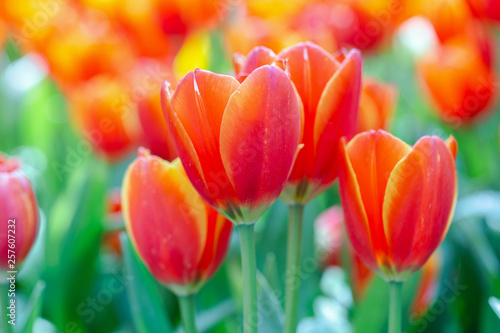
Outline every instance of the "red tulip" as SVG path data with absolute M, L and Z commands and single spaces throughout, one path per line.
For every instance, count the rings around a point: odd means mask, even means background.
M 382 129 L 386 130 L 393 115 L 397 96 L 397 88 L 391 84 L 385 84 L 370 78 L 364 78 L 362 91 L 360 100 L 359 113 L 357 127 L 357 132 L 364 132 L 372 129 L 375 130 Z
M 445 236 L 450 224 L 457 197 L 457 174 L 454 160 L 457 152 L 456 140 L 451 136 L 446 143 L 438 137 L 423 137 L 412 147 L 382 130 L 360 133 L 346 145 L 345 139 L 340 142 L 340 191 L 345 218 L 347 233 L 355 250 L 365 264 L 389 280 L 401 281 L 423 265 L 441 242 Z
M 282 196 L 285 201 L 289 202 L 306 203 L 331 185 L 337 177 L 337 165 L 338 143 L 342 136 L 351 137 L 355 134 L 361 83 L 362 60 L 359 51 L 355 50 L 350 51 L 340 63 L 331 55 L 315 44 L 308 42 L 299 44 L 281 51 L 273 60 L 285 63 L 303 104 L 304 112 L 304 130 L 302 142 L 304 146 L 300 151 Z M 241 70 L 236 73 L 241 80 L 255 67 L 272 60 L 273 52 L 261 47 L 251 51 L 244 61 L 240 57 L 239 61 Z
M 366 290 L 373 278 L 374 274 L 363 262 L 357 254 L 353 250 L 351 246 L 347 247 L 342 247 L 343 240 L 346 235 L 344 231 L 344 218 L 341 206 L 333 206 L 326 210 L 317 217 L 314 225 L 316 245 L 324 256 L 322 262 L 324 267 L 335 266 L 344 266 L 349 268 L 353 294 L 356 300 L 362 299 L 366 293 Z M 424 315 L 428 309 L 433 303 L 437 294 L 440 275 L 441 260 L 438 253 L 434 253 L 422 268 L 422 274 L 417 289 L 416 296 L 412 304 L 413 317 L 420 317 Z M 342 249 L 348 249 L 348 256 L 342 256 Z M 350 260 L 347 265 L 342 261 L 346 259 Z
M 236 223 L 252 223 L 277 199 L 283 188 L 290 172 L 299 145 L 301 128 L 300 117 L 300 105 L 293 87 L 285 72 L 276 66 L 264 66 L 252 72 L 242 84 L 232 77 L 199 70 L 187 74 L 179 83 L 173 93 L 169 88 L 169 84 L 165 82 L 162 92 L 162 106 L 180 157 L 186 170 L 188 176 L 199 193 L 207 202 Z
M 205 281 L 211 278 L 221 265 L 228 247 L 232 226 L 230 222 L 201 200 L 190 183 L 178 159 L 171 163 L 150 155 L 148 150 L 140 149 L 138 158 L 129 167 L 125 175 L 122 191 L 123 212 L 127 230 L 134 246 L 142 260 L 155 278 L 179 295 L 186 295 L 197 291 Z
M 37 201 L 30 182 L 20 169 L 18 161 L 11 159 L 0 153 L 0 224 L 1 228 L 0 233 L 0 249 L 3 253 L 0 263 L 0 267 L 4 273 L 7 270 L 17 270 L 29 252 L 35 240 L 38 230 L 38 210 Z

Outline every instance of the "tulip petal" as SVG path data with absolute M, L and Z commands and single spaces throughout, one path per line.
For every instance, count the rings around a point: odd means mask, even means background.
M 169 91 L 169 87 L 167 81 L 162 85 L 161 92 L 161 102 L 164 115 L 167 121 L 168 126 L 176 147 L 176 150 L 180 158 L 183 162 L 185 170 L 194 187 L 199 191 L 202 196 L 208 203 L 212 204 L 214 202 L 209 195 L 205 194 L 208 190 L 200 190 L 207 188 L 200 160 L 196 152 L 193 144 L 177 115 L 171 105 L 171 96 Z
M 224 113 L 221 126 L 220 143 L 221 155 L 224 167 L 239 199 L 242 204 L 248 203 L 252 206 L 271 203 L 280 194 L 289 175 L 300 140 L 300 105 L 294 88 L 284 71 L 275 66 L 263 66 L 252 72 L 231 97 Z
M 376 132 L 374 131 L 365 132 L 358 135 L 349 142 L 347 150 L 354 174 L 355 173 L 361 196 L 369 224 L 374 251 L 381 265 L 386 265 L 385 258 L 388 252 L 387 242 L 382 217 L 382 207 L 388 181 L 392 171 L 399 161 L 410 152 L 411 147 L 397 138 L 384 131 L 380 130 Z
M 456 159 L 457 154 L 458 150 L 458 145 L 455 139 L 451 134 L 450 136 L 445 142 L 447 146 L 452 154 L 454 159 Z
M 196 70 L 187 74 L 179 83 L 170 101 L 172 109 L 177 116 L 193 146 L 199 159 L 199 164 L 203 171 L 205 186 L 201 187 L 199 177 L 186 168 L 189 175 L 201 196 L 208 202 L 213 205 L 227 197 L 232 195 L 234 191 L 231 186 L 223 167 L 219 151 L 219 136 L 222 117 L 230 96 L 241 85 L 232 77 L 213 73 L 201 70 Z M 186 160 L 178 151 L 185 166 L 192 161 L 192 158 Z M 182 145 L 186 144 L 179 140 L 177 144 Z
M 304 132 L 303 139 L 304 147 L 300 152 L 291 175 L 290 179 L 299 181 L 304 175 L 308 175 L 312 173 L 312 163 L 310 163 L 314 156 L 313 133 L 317 107 L 323 91 L 328 82 L 339 67 L 338 62 L 327 52 L 320 47 L 310 42 L 295 45 L 280 52 L 277 57 L 286 61 L 290 74 L 292 80 L 301 98 L 304 110 Z
M 354 136 L 356 129 L 358 108 L 361 90 L 361 82 L 362 60 L 360 52 L 356 50 L 352 50 L 346 57 L 339 69 L 328 82 L 323 92 L 319 101 L 314 127 L 314 139 L 313 147 L 315 147 L 315 164 L 314 177 L 322 181 L 323 184 L 328 184 L 334 181 L 337 176 L 338 143 L 341 137 L 345 137 L 349 140 Z
M 217 213 L 213 208 L 207 205 L 206 208 L 207 209 L 208 223 L 207 242 L 205 246 L 205 250 L 199 264 L 199 268 L 203 273 L 203 277 L 207 279 L 214 275 L 216 271 L 220 266 L 225 256 L 229 246 L 229 239 L 231 235 L 233 224 L 222 215 Z
M 207 71 L 200 70 L 196 70 L 187 74 L 179 83 L 171 99 L 171 105 L 191 140 L 199 156 L 203 166 L 204 162 L 210 163 L 218 149 L 220 126 L 223 114 L 230 96 L 239 87 L 239 83 L 232 77 L 228 76 L 215 74 Z
M 368 220 L 362 200 L 359 186 L 351 163 L 347 154 L 345 139 L 343 138 L 340 143 L 339 160 L 339 171 L 340 175 L 339 179 L 340 193 L 344 215 L 346 229 L 354 249 L 367 265 L 375 269 L 378 267 L 377 261 L 374 252 L 370 233 L 370 229 Z
M 390 176 L 384 200 L 383 209 L 384 227 L 394 267 L 400 272 L 407 270 L 417 269 L 422 266 L 443 239 L 450 225 L 457 194 L 457 176 L 453 154 L 443 141 L 436 137 L 423 137 L 415 145 L 409 154 L 397 164 Z
M 276 59 L 276 54 L 271 50 L 265 47 L 261 46 L 257 46 L 250 51 L 242 65 L 240 64 L 241 69 L 235 66 L 235 70 L 237 70 L 237 77 L 238 81 L 243 82 L 250 73 L 259 67 L 266 65 L 271 65 Z M 235 56 L 234 62 L 235 63 L 241 62 L 241 57 L 238 61 L 238 56 Z
M 157 157 L 142 153 L 140 157 L 130 166 L 125 175 L 122 196 L 124 218 L 133 243 L 139 254 L 154 276 L 164 284 L 175 284 L 184 285 L 197 281 L 197 266 L 202 256 L 207 237 L 206 212 L 204 203 L 191 185 L 178 159 L 171 163 L 166 162 Z

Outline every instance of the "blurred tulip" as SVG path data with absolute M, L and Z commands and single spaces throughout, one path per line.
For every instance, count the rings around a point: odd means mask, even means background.
M 142 128 L 142 137 L 141 144 L 151 151 L 152 154 L 168 161 L 174 160 L 177 156 L 177 152 L 162 111 L 159 91 L 164 80 L 175 81 L 174 76 L 170 67 L 166 66 L 161 62 L 153 59 L 142 59 L 131 74 L 130 80 L 133 87 L 133 94 L 137 103 L 137 108 L 139 121 Z
M 500 21 L 500 2 L 497 0 L 466 0 L 473 14 L 477 17 L 483 19 L 487 19 L 496 21 Z
M 178 159 L 171 163 L 150 155 L 146 149 L 140 149 L 138 158 L 129 167 L 124 178 L 122 192 L 123 212 L 127 230 L 134 246 L 142 260 L 156 279 L 179 296 L 196 293 L 203 284 L 213 276 L 220 266 L 227 251 L 232 229 L 232 224 L 208 205 L 204 203 L 190 183 Z
M 164 32 L 169 35 L 184 35 L 191 30 L 204 27 L 209 27 L 220 21 L 232 5 L 226 0 L 155 0 L 155 10 L 160 19 L 160 24 Z
M 67 92 L 70 105 L 70 113 L 79 133 L 88 141 L 98 154 L 112 161 L 122 158 L 138 145 L 140 131 L 136 111 L 136 105 L 131 94 L 130 88 L 123 80 L 106 76 L 99 76 L 84 83 Z
M 343 214 L 341 206 L 333 206 L 318 215 L 314 223 L 314 232 L 316 249 L 319 253 L 323 267 L 336 266 L 341 266 L 341 253 L 343 233 Z
M 162 57 L 175 52 L 177 43 L 174 43 L 166 36 L 161 28 L 159 17 L 155 7 L 155 1 L 115 0 L 76 0 L 86 7 L 94 9 L 101 12 L 106 16 L 112 25 L 114 30 L 125 30 L 127 39 L 138 56 L 153 57 Z
M 38 230 L 38 207 L 36 198 L 29 180 L 20 169 L 19 162 L 0 153 L 0 223 L 1 227 L 0 234 L 0 248 L 3 254 L 0 264 L 3 273 L 7 270 L 16 271 L 28 254 L 35 240 Z
M 449 39 L 464 32 L 471 19 L 471 14 L 465 0 L 438 0 L 430 2 L 424 0 L 420 0 L 421 13 L 420 14 L 428 18 L 434 27 L 436 34 L 441 41 L 444 42 Z
M 391 84 L 386 84 L 367 77 L 363 79 L 363 86 L 361 94 L 357 127 L 357 131 L 358 133 L 374 129 L 372 130 L 382 129 L 387 130 L 390 121 L 394 113 L 397 96 L 397 88 Z
M 481 114 L 487 111 L 495 91 L 495 76 L 492 61 L 492 42 L 487 36 L 478 36 L 474 38 L 463 36 L 458 36 L 432 49 L 430 54 L 418 61 L 417 65 L 422 82 L 430 96 L 435 103 L 440 116 L 443 121 L 457 126 L 468 123 L 475 119 Z
M 323 212 L 316 218 L 314 226 L 316 246 L 322 256 L 322 263 L 324 267 L 335 266 L 342 266 L 350 268 L 350 274 L 353 294 L 356 300 L 361 300 L 366 293 L 366 290 L 372 280 L 374 274 L 362 261 L 358 255 L 354 252 L 351 246 L 345 247 L 349 253 L 347 257 L 342 257 L 342 246 L 343 240 L 346 235 L 344 231 L 344 218 L 341 206 L 333 206 Z M 437 295 L 440 275 L 441 260 L 438 252 L 435 252 L 424 265 L 422 269 L 422 274 L 417 289 L 416 295 L 411 307 L 414 318 L 423 316 L 434 301 Z M 350 259 L 348 264 L 341 262 L 346 258 Z
M 236 73 L 239 80 L 244 80 L 247 74 L 257 67 L 273 61 L 281 61 L 285 63 L 293 82 L 302 101 L 304 110 L 304 130 L 302 142 L 305 146 L 300 150 L 282 196 L 285 202 L 306 203 L 329 187 L 337 177 L 337 162 L 338 142 L 342 136 L 352 137 L 355 133 L 361 84 L 362 59 L 358 50 L 351 50 L 340 63 L 331 55 L 313 43 L 307 42 L 295 45 L 280 52 L 276 57 L 271 50 L 260 47 L 255 48 L 246 58 L 242 57 L 236 58 Z
M 166 81 L 162 90 L 162 106 L 179 154 L 187 173 L 195 188 L 205 200 L 235 223 L 254 223 L 261 215 L 279 196 L 289 175 L 300 141 L 300 104 L 292 84 L 283 70 L 275 66 L 266 66 L 253 71 L 242 84 L 230 76 L 219 75 L 206 71 L 196 70 L 187 74 L 179 83 L 173 93 Z
M 444 238 L 450 225 L 457 195 L 457 174 L 455 164 L 457 145 L 453 137 L 449 138 L 446 143 L 438 137 L 423 137 L 412 147 L 382 130 L 360 133 L 346 145 L 345 140 L 340 141 L 340 190 L 347 232 L 355 250 L 366 265 L 390 281 L 402 281 L 424 264 Z
M 106 220 L 108 224 L 111 231 L 105 234 L 102 242 L 107 249 L 112 253 L 118 256 L 122 256 L 122 252 L 120 240 L 120 234 L 122 231 L 122 229 L 118 227 L 123 224 L 122 207 L 121 200 L 121 188 L 114 188 L 108 192 L 107 201 Z
M 438 294 L 439 283 L 439 279 L 441 272 L 442 261 L 440 256 L 440 252 L 435 252 L 429 259 L 423 267 L 419 284 L 417 288 L 416 296 L 414 298 L 411 308 L 414 314 L 414 317 L 423 317 L 434 303 Z

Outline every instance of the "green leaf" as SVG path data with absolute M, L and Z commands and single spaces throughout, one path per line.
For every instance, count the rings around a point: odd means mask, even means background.
M 44 278 L 47 283 L 45 303 L 47 309 L 48 319 L 61 329 L 69 324 L 81 328 L 83 319 L 78 310 L 92 292 L 98 279 L 96 263 L 99 252 L 98 244 L 103 230 L 103 222 L 105 199 L 107 187 L 107 169 L 105 164 L 98 160 L 88 159 L 82 161 L 70 178 L 65 189 L 59 196 L 48 216 L 49 226 L 47 230 L 46 267 Z M 106 322 L 111 322 L 112 318 L 108 317 Z
M 126 288 L 135 331 L 139 333 L 151 333 L 160 332 L 165 333 L 172 332 L 172 326 L 167 317 L 167 312 L 160 295 L 158 285 L 138 256 L 132 245 L 128 235 L 123 231 L 120 236 L 125 264 L 125 279 L 127 282 Z

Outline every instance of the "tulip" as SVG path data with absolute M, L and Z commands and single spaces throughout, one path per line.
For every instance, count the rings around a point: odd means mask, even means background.
M 204 200 L 237 224 L 244 223 L 253 223 L 277 198 L 283 189 L 293 163 L 299 144 L 301 127 L 300 122 L 300 105 L 292 85 L 284 71 L 275 66 L 266 66 L 253 71 L 241 85 L 234 78 L 200 70 L 188 73 L 179 83 L 173 93 L 169 88 L 169 84 L 165 83 L 162 90 L 162 102 L 164 113 L 170 128 L 177 150 L 190 179 Z
M 177 154 L 173 140 L 162 112 L 159 91 L 164 80 L 168 78 L 172 79 L 174 76 L 171 68 L 153 59 L 142 59 L 136 67 L 131 73 L 130 80 L 133 87 L 132 92 L 134 97 L 137 102 L 137 112 L 142 131 L 141 132 L 141 145 L 150 150 L 152 154 L 168 161 L 173 161 L 177 156 Z
M 488 110 L 493 98 L 495 87 L 495 78 L 492 60 L 492 41 L 486 36 L 478 36 L 472 37 L 463 35 L 454 38 L 440 45 L 418 61 L 417 65 L 423 85 L 435 104 L 439 115 L 443 121 L 455 126 L 465 125 L 476 119 Z
M 346 257 L 350 261 L 344 266 L 349 268 L 352 290 L 355 300 L 361 300 L 366 293 L 367 288 L 371 282 L 374 276 L 373 272 L 366 266 L 357 254 L 353 251 L 352 246 L 344 247 L 348 249 L 348 256 L 342 257 L 342 246 L 344 239 L 347 235 L 344 231 L 344 218 L 341 206 L 333 206 L 326 210 L 317 217 L 314 224 L 315 240 L 316 246 L 321 255 L 323 267 L 336 266 L 342 266 Z M 441 258 L 436 251 L 422 267 L 422 272 L 421 277 L 417 286 L 416 294 L 411 306 L 413 319 L 422 317 L 433 303 L 437 295 L 440 274 Z
M 99 155 L 110 161 L 119 160 L 131 152 L 138 144 L 140 133 L 138 122 L 135 102 L 130 87 L 125 81 L 118 78 L 102 75 L 81 84 L 67 91 L 70 108 L 70 114 L 74 124 L 80 134 L 95 151 Z
M 0 234 L 0 249 L 3 255 L 0 261 L 1 275 L 7 271 L 17 271 L 29 252 L 35 240 L 38 230 L 38 207 L 36 198 L 29 180 L 20 169 L 19 162 L 0 153 L 0 223 L 1 227 Z
M 430 2 L 424 0 L 420 0 L 419 4 L 420 6 L 420 14 L 428 18 L 434 27 L 436 34 L 440 41 L 444 42 L 451 38 L 464 32 L 471 21 L 472 16 L 466 3 L 464 0 L 439 0 Z
M 451 136 L 446 142 L 436 137 L 423 137 L 412 147 L 382 130 L 360 133 L 347 144 L 344 138 L 340 145 L 340 191 L 347 232 L 354 249 L 364 263 L 390 282 L 390 332 L 399 331 L 401 323 L 400 302 L 401 282 L 424 264 L 444 238 L 450 225 L 457 196 L 457 173 L 455 163 L 457 148 L 456 140 Z
M 365 132 L 363 131 L 382 129 L 386 130 L 393 115 L 395 107 L 397 95 L 397 89 L 394 85 L 382 83 L 370 78 L 364 78 L 360 101 L 358 122 L 357 125 L 357 132 Z
M 140 149 L 138 158 L 129 166 L 124 177 L 122 192 L 123 213 L 127 231 L 139 256 L 153 276 L 161 283 L 178 295 L 184 312 L 185 303 L 193 304 L 193 295 L 213 276 L 220 266 L 227 251 L 233 224 L 208 205 L 204 203 L 190 183 L 179 159 L 171 163 L 150 155 L 146 149 Z M 185 319 L 195 317 L 190 313 L 182 312 L 187 332 L 194 332 L 194 322 Z
M 356 133 L 356 123 L 361 86 L 361 56 L 358 50 L 351 50 L 340 63 L 331 55 L 313 43 L 308 42 L 298 44 L 290 48 L 285 49 L 275 56 L 272 51 L 263 47 L 254 48 L 247 57 L 235 56 L 235 66 L 237 77 L 241 82 L 254 69 L 267 63 L 278 62 L 285 63 L 290 73 L 291 78 L 303 103 L 304 113 L 304 130 L 302 142 L 304 146 L 300 151 L 282 196 L 285 202 L 305 204 L 332 185 L 337 176 L 337 161 L 338 143 L 342 135 L 351 138 Z
M 289 206 L 288 236 L 287 243 L 287 272 L 295 272 L 300 266 L 301 237 L 303 206 L 309 201 L 332 185 L 337 176 L 337 157 L 339 140 L 343 136 L 351 137 L 355 134 L 361 82 L 361 55 L 356 49 L 345 55 L 339 55 L 340 62 L 320 47 L 310 42 L 305 42 L 286 49 L 276 55 L 270 50 L 263 47 L 256 47 L 245 57 L 236 55 L 234 59 L 236 75 L 240 81 L 247 80 L 247 75 L 254 69 L 264 64 L 273 62 L 285 66 L 302 101 L 304 112 L 303 147 L 298 155 L 291 173 L 281 197 Z M 298 296 L 299 274 L 291 274 L 287 280 L 285 309 L 286 313 L 285 332 L 295 332 L 298 319 Z
M 289 175 L 300 143 L 301 127 L 301 108 L 294 87 L 283 70 L 275 66 L 263 66 L 253 71 L 242 84 L 232 77 L 199 70 L 187 74 L 178 84 L 174 93 L 169 88 L 168 82 L 164 84 L 162 91 L 162 103 L 164 112 L 180 158 L 192 183 L 202 198 L 237 225 L 240 237 L 243 270 L 245 331 L 256 332 L 257 304 L 256 272 L 253 224 L 278 197 L 282 191 Z

